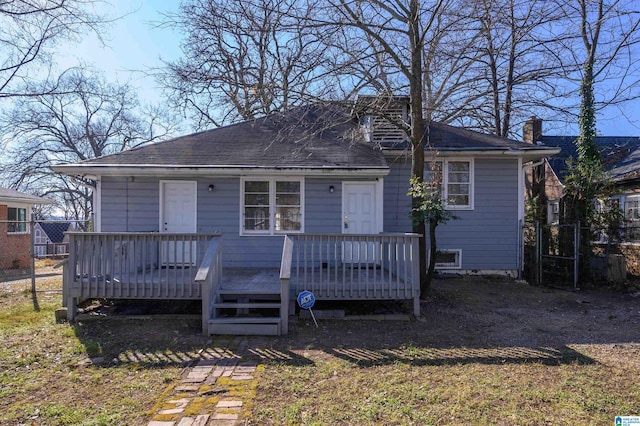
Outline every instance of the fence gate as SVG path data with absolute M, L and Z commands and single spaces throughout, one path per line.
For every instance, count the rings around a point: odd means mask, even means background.
M 551 285 L 577 288 L 579 276 L 579 256 L 580 224 L 546 225 L 537 222 L 525 224 L 523 229 L 524 243 L 524 257 L 525 275 L 530 282 L 534 282 L 540 285 Z

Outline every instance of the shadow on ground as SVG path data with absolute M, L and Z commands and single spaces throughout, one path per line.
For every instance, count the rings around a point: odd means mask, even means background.
M 294 365 L 310 365 L 314 363 L 304 354 L 309 351 L 320 352 L 362 367 L 391 364 L 423 365 L 540 363 L 546 365 L 591 364 L 596 361 L 575 350 L 573 345 L 592 344 L 614 344 L 636 342 L 640 315 L 637 300 L 625 295 L 600 291 L 578 293 L 530 286 L 510 280 L 473 278 L 437 280 L 434 284 L 433 297 L 423 305 L 423 316 L 417 321 L 364 321 L 320 320 L 318 329 L 310 320 L 292 320 L 288 336 L 242 338 L 246 346 L 238 347 L 238 340 L 230 336 L 201 336 L 200 320 L 146 316 L 140 319 L 90 321 L 75 324 L 75 331 L 93 362 L 106 366 L 119 363 L 131 363 L 143 368 L 152 368 L 165 364 L 186 365 L 203 358 L 241 357 L 261 362 Z

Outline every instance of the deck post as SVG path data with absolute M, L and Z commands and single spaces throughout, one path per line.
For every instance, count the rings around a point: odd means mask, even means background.
M 413 299 L 413 303 L 414 317 L 419 318 L 421 314 L 420 305 L 420 272 L 419 249 L 419 241 L 420 235 L 413 237 L 411 242 L 412 250 L 412 275 Z
M 281 305 L 280 309 L 281 323 L 281 334 L 284 335 L 288 334 L 289 305 L 289 297 L 290 281 L 287 277 L 287 279 L 281 279 Z
M 201 293 L 202 315 L 202 331 L 205 336 L 209 336 L 209 321 L 211 316 L 210 314 L 211 302 L 210 298 L 211 298 L 210 292 L 212 287 L 211 283 L 212 277 L 210 273 L 206 280 L 201 282 Z
M 280 274 L 281 287 L 280 292 L 280 310 L 281 328 L 280 333 L 284 335 L 288 334 L 289 305 L 290 293 L 290 279 L 292 263 L 293 249 L 293 240 L 290 236 L 285 236 L 284 239 L 281 263 Z

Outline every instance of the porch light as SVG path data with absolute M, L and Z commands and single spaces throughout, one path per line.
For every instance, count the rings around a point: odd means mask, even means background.
M 330 185 L 329 188 L 329 192 L 332 193 L 334 192 L 335 188 L 333 185 Z
M 214 190 L 215 186 L 212 184 L 211 183 L 208 187 L 208 191 L 211 192 Z

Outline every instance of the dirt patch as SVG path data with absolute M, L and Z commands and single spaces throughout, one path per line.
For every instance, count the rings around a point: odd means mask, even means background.
M 638 339 L 637 330 L 640 320 L 640 299 L 637 294 L 619 293 L 603 290 L 572 291 L 534 286 L 510 279 L 471 277 L 443 279 L 434 281 L 431 298 L 422 302 L 422 316 L 417 321 L 402 323 L 391 321 L 369 321 L 342 323 L 332 320 L 322 320 L 320 328 L 316 330 L 312 322 L 301 320 L 293 324 L 290 339 L 298 339 L 301 333 L 316 336 L 310 339 L 329 345 L 372 346 L 396 346 L 410 342 L 422 345 L 451 346 L 459 345 L 476 346 L 524 346 L 528 347 L 559 346 L 570 344 L 595 344 L 625 342 L 633 342 Z M 362 314 L 364 310 L 375 312 L 409 312 L 407 304 L 363 304 L 351 309 L 344 303 L 340 305 L 350 312 Z M 324 304 L 324 309 L 339 305 Z

